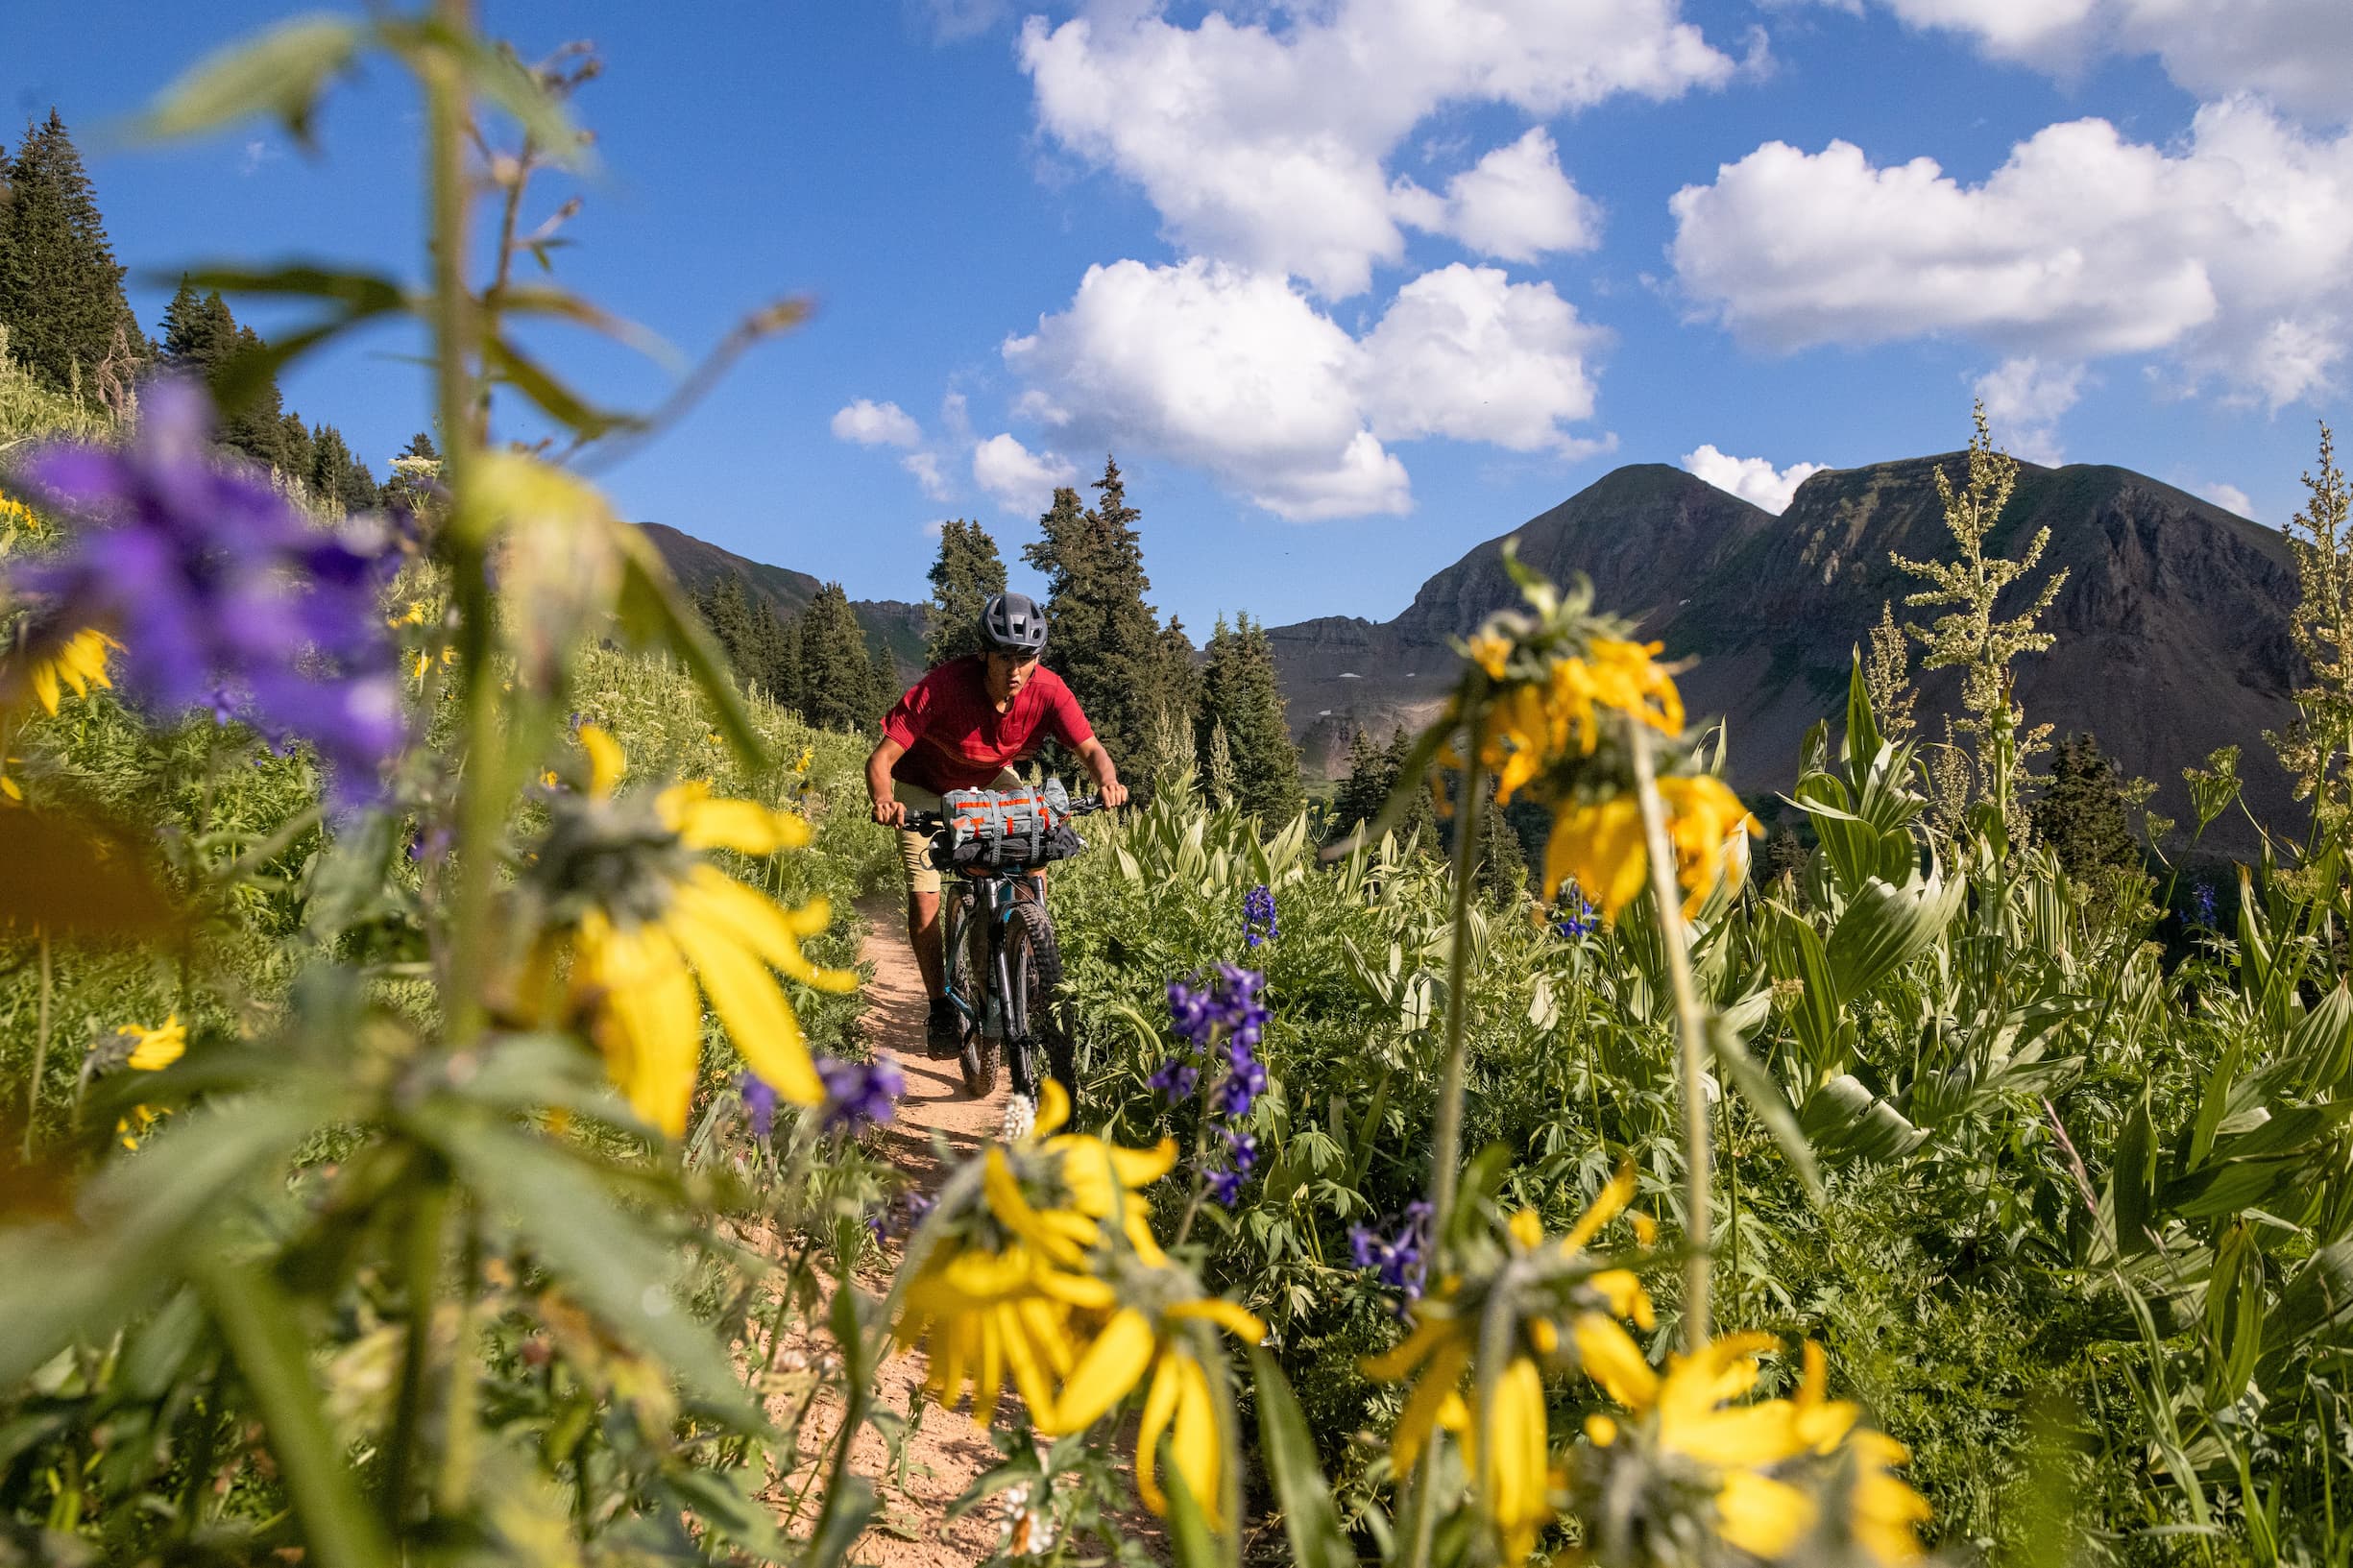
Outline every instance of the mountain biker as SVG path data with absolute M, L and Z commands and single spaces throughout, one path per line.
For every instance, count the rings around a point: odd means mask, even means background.
M 1048 632 L 1043 609 L 1027 595 L 1002 592 L 989 598 L 979 621 L 984 651 L 940 663 L 906 691 L 883 722 L 883 738 L 865 764 L 874 822 L 899 829 L 901 859 L 909 895 L 908 930 L 930 1000 L 926 1047 L 934 1057 L 953 1055 L 958 1048 L 958 1014 L 946 998 L 940 930 L 941 876 L 929 859 L 930 837 L 904 827 L 910 811 L 940 811 L 944 793 L 958 789 L 1011 789 L 1021 785 L 1012 764 L 1029 759 L 1049 736 L 1075 750 L 1093 776 L 1105 806 L 1117 807 L 1128 798 L 1112 762 L 1065 683 L 1038 663 Z

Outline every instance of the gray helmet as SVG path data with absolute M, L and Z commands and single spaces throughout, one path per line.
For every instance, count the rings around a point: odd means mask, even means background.
M 1041 650 L 1047 639 L 1047 621 L 1042 608 L 1029 596 L 1018 593 L 1002 593 L 989 597 L 980 620 L 982 639 L 991 649 L 1033 654 Z

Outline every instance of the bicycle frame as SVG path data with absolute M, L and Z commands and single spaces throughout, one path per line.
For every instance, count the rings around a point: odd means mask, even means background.
M 1042 904 L 1045 896 L 1044 878 L 1039 872 L 958 876 L 959 886 L 950 895 L 943 888 L 941 935 L 944 982 L 948 1001 L 979 1029 L 986 1026 L 985 1005 L 989 994 L 999 998 L 1006 1044 L 1028 1048 L 1028 1019 L 1014 1017 L 1019 1001 L 1013 994 L 1006 960 L 1005 928 L 1011 922 L 1021 884 L 1028 883 L 1032 897 Z M 984 905 L 988 928 L 986 987 L 976 996 L 978 1006 L 965 1001 L 958 988 L 965 963 L 968 927 Z

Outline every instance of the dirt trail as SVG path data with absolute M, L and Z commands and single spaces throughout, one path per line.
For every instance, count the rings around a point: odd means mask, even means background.
M 958 1157 L 973 1151 L 1001 1128 L 1006 1091 L 1003 1073 L 995 1093 L 983 1101 L 965 1097 L 956 1061 L 931 1061 L 922 1049 L 928 1001 L 905 932 L 903 905 L 895 892 L 863 900 L 857 907 L 867 929 L 861 956 L 873 965 L 865 1025 L 877 1057 L 896 1061 L 907 1080 L 896 1121 L 883 1129 L 883 1151 L 928 1193 L 943 1176 L 932 1141 L 937 1132 Z M 927 1402 L 918 1428 L 908 1439 L 904 1484 L 891 1468 L 885 1445 L 870 1428 L 860 1433 L 852 1447 L 852 1468 L 875 1482 L 881 1499 L 876 1523 L 858 1543 L 850 1560 L 882 1568 L 959 1568 L 987 1560 L 1003 1536 L 1005 1509 L 989 1503 L 954 1521 L 945 1518 L 946 1508 L 999 1458 L 984 1430 L 961 1412 L 944 1411 Z M 885 1409 L 904 1416 L 929 1369 L 927 1357 L 912 1351 L 889 1356 L 879 1371 L 877 1399 Z M 839 1413 L 828 1401 L 812 1410 L 803 1428 L 803 1452 L 820 1451 L 830 1443 Z M 888 1288 L 886 1277 L 861 1279 L 876 1291 Z

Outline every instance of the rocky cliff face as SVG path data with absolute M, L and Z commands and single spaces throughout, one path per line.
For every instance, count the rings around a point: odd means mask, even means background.
M 1931 474 L 1963 472 L 1960 453 L 1814 474 L 1779 519 L 1677 470 L 1655 465 L 1622 468 L 1517 530 L 1483 544 L 1425 584 L 1409 610 L 1388 623 L 1328 618 L 1270 631 L 1309 765 L 1331 769 L 1359 725 L 1378 734 L 1431 717 L 1455 663 L 1447 642 L 1517 597 L 1499 563 L 1503 539 L 1517 537 L 1520 556 L 1559 580 L 1586 572 L 1603 607 L 1635 617 L 1675 656 L 1697 659 L 1682 682 L 1691 710 L 1728 718 L 1736 784 L 1753 797 L 1789 786 L 1803 732 L 1840 702 L 1852 651 L 1880 614 L 1916 586 L 1889 557 L 1940 558 L 1951 549 Z M 2054 651 L 2019 662 L 2019 693 L 2031 721 L 2092 734 L 2130 771 L 2159 782 L 2161 809 L 2187 817 L 2180 770 L 2225 742 L 2243 746 L 2250 806 L 2269 822 L 2289 823 L 2294 810 L 2260 734 L 2287 722 L 2296 665 L 2286 629 L 2297 586 L 2281 536 L 2147 476 L 2113 467 L 2075 465 L 2054 470 L 2025 466 L 1993 546 L 2014 556 L 2041 527 L 2052 533 L 2041 568 L 2069 572 L 2047 624 L 2061 639 Z M 1939 713 L 1957 706 L 1957 677 L 1942 671 L 1924 680 L 1924 732 L 1941 737 Z M 2244 848 L 2240 828 L 2223 827 L 2220 846 Z
M 823 586 L 815 576 L 785 567 L 756 563 L 662 523 L 648 522 L 637 525 L 652 540 L 673 574 L 691 592 L 698 593 L 725 575 L 740 577 L 747 591 L 767 603 L 780 616 L 800 615 Z M 857 600 L 851 606 L 863 630 L 889 648 L 902 672 L 910 678 L 921 671 L 929 606 L 905 602 Z

